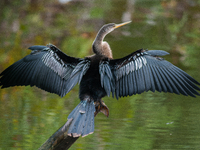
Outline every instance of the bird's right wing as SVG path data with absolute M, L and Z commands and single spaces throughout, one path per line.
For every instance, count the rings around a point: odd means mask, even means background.
M 145 91 L 149 91 L 150 90 L 154 92 L 156 90 L 160 92 L 162 91 L 167 92 L 179 94 L 188 95 L 195 97 L 195 95 L 200 95 L 196 90 L 200 90 L 200 88 L 196 85 L 200 85 L 200 83 L 198 82 L 182 70 L 169 62 L 158 56 L 163 56 L 168 54 L 167 52 L 160 50 L 149 50 L 149 51 L 141 49 L 121 59 L 105 60 L 100 63 L 99 72 L 100 73 L 102 86 L 106 92 L 108 96 L 111 91 L 114 96 L 114 92 L 117 98 L 123 96 L 130 96 L 134 94 L 139 94 Z
M 88 60 L 77 58 L 71 57 L 65 54 L 53 45 L 48 45 L 46 46 L 33 46 L 28 49 L 32 50 L 31 54 L 16 62 L 9 67 L 0 74 L 0 86 L 4 88 L 12 86 L 26 85 L 35 86 L 51 93 L 54 93 L 63 96 L 69 92 L 82 78 L 82 77 L 86 72 L 89 67 L 90 63 Z

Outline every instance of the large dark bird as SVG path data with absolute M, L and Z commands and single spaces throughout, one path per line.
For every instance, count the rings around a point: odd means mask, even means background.
M 108 116 L 109 112 L 107 106 L 103 103 L 102 98 L 107 95 L 108 97 L 112 92 L 112 96 L 117 98 L 124 96 L 130 96 L 134 94 L 140 94 L 145 91 L 161 91 L 185 95 L 195 97 L 195 95 L 200 95 L 196 90 L 200 90 L 200 88 L 196 85 L 200 85 L 200 83 L 198 82 L 182 70 L 160 57 L 170 53 L 160 50 L 145 50 L 141 49 L 134 52 L 123 58 L 117 59 L 113 59 L 112 52 L 108 43 L 103 40 L 106 35 L 115 29 L 131 22 L 126 22 L 121 24 L 110 23 L 103 26 L 98 33 L 93 43 L 92 48 L 95 54 L 84 58 L 85 59 L 71 57 L 63 53 L 63 52 L 53 45 L 41 46 L 33 46 L 28 49 L 32 50 L 31 54 L 16 62 L 5 70 L 0 75 L 0 84 L 1 88 L 19 85 L 26 85 L 35 86 L 51 93 L 55 93 L 63 97 L 78 83 L 80 84 L 79 97 L 81 101 L 77 107 L 71 112 L 67 119 L 72 121 L 68 131 L 68 135 L 75 137 L 88 135 L 94 132 L 94 116 L 101 112 Z

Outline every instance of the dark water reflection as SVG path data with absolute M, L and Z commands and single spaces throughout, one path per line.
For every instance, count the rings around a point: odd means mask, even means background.
M 50 42 L 56 45 L 69 55 L 83 57 L 91 53 L 91 44 L 99 28 L 104 24 L 110 22 L 114 22 L 119 23 L 123 21 L 132 20 L 132 24 L 126 26 L 110 34 L 106 38 L 114 52 L 114 57 L 117 58 L 124 56 L 140 48 L 161 49 L 168 51 L 172 54 L 165 58 L 181 68 L 200 81 L 200 37 L 200 0 L 164 1 L 129 0 L 123 1 L 107 0 L 104 8 L 101 8 L 103 1 L 94 1 L 88 2 L 82 1 L 69 3 L 64 5 L 52 0 L 48 2 L 44 1 L 11 3 L 4 1 L 0 2 L 4 6 L 0 11 L 3 14 L 0 19 L 1 28 L 0 66 L 1 71 L 30 52 L 25 50 L 29 46 L 37 44 L 43 45 Z M 95 119 L 95 130 L 94 134 L 79 139 L 70 149 L 135 149 L 139 150 L 148 149 L 200 149 L 200 121 L 199 117 L 200 111 L 200 97 L 194 98 L 172 94 L 155 92 L 157 93 L 148 92 L 143 94 L 119 99 L 103 98 L 110 110 L 110 115 L 107 119 L 103 114 L 99 114 Z M 36 88 L 26 87 L 17 87 L 0 90 L 0 150 L 15 149 L 21 150 L 36 149 L 61 126 L 65 123 L 68 115 L 79 102 L 78 95 L 78 85 L 62 99 L 54 94 L 50 94 Z

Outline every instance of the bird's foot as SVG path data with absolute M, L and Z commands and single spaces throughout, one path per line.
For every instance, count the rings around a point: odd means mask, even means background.
M 97 101 L 95 102 L 95 106 L 96 112 L 95 110 L 94 116 L 95 116 L 100 112 L 101 112 L 106 116 L 108 117 L 109 115 L 109 109 L 108 108 L 102 100 L 101 101 Z

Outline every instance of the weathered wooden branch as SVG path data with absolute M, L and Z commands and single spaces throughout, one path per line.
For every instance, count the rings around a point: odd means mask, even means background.
M 65 150 L 69 149 L 72 145 L 79 137 L 77 137 L 69 136 L 67 133 L 73 119 L 70 119 L 59 129 L 44 143 L 43 144 L 38 150 Z M 98 110 L 98 108 L 99 104 L 96 104 L 96 112 L 94 114 L 94 118 L 100 112 L 101 112 L 108 117 L 109 113 L 108 107 L 102 102 L 104 105 L 103 109 Z M 106 112 L 105 110 L 106 108 Z
M 66 123 L 51 136 L 38 150 L 65 150 L 69 149 L 72 145 L 79 137 L 75 137 L 69 136 L 68 137 L 67 132 L 72 121 L 72 119 L 69 119 Z

